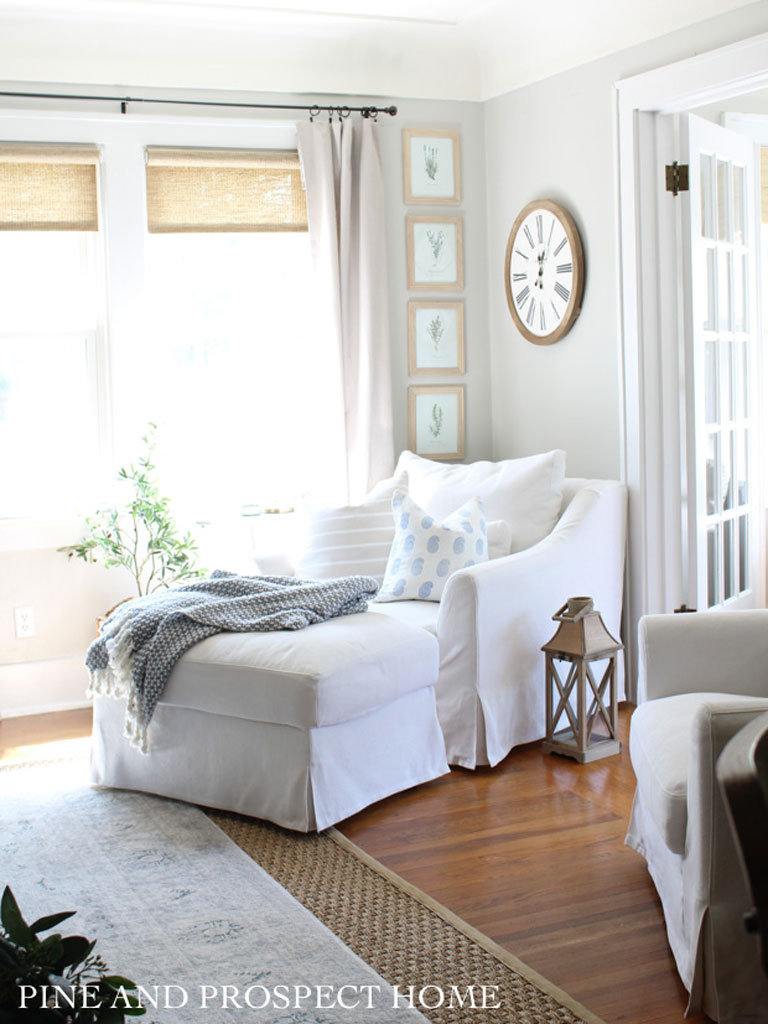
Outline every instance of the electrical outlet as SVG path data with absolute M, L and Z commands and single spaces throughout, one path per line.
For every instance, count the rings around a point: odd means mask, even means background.
M 35 633 L 34 622 L 34 615 L 32 607 L 16 607 L 15 613 L 16 637 L 20 639 L 32 637 Z

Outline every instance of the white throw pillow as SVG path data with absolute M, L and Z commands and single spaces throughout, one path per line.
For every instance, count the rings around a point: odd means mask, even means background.
M 509 523 L 503 520 L 495 520 L 487 523 L 488 560 L 492 560 L 509 554 L 512 537 L 512 529 Z
M 554 450 L 547 453 L 518 459 L 495 462 L 483 461 L 465 464 L 446 464 L 423 458 L 408 451 L 402 452 L 395 473 L 407 472 L 409 494 L 413 500 L 440 519 L 474 496 L 483 501 L 486 516 L 490 520 L 503 520 L 511 524 L 512 534 L 509 551 L 513 552 L 531 547 L 552 531 L 560 512 L 565 471 L 565 451 Z
M 297 576 L 315 579 L 325 579 L 351 575 L 370 575 L 381 585 L 395 532 L 391 508 L 392 496 L 396 488 L 407 486 L 407 477 L 402 474 L 383 481 L 375 487 L 361 505 L 317 510 L 308 514 L 305 546 L 295 570 Z
M 439 521 L 413 501 L 405 490 L 397 489 L 392 498 L 392 512 L 394 517 L 395 535 L 382 587 L 374 600 L 380 602 L 415 599 L 429 601 L 439 601 L 447 580 L 452 573 L 488 559 L 487 529 L 481 500 L 473 498 L 443 521 Z

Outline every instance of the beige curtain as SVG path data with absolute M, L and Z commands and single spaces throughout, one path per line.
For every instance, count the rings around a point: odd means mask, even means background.
M 359 501 L 375 483 L 391 474 L 393 467 L 393 440 L 384 193 L 376 125 L 368 119 L 357 123 L 299 123 L 299 151 L 304 171 L 310 238 L 319 282 L 320 315 L 335 337 L 339 355 L 344 399 L 348 501 Z

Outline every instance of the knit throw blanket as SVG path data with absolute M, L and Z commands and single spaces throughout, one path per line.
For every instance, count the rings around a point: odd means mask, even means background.
M 186 649 L 216 633 L 284 630 L 295 630 L 339 616 L 366 611 L 367 601 L 378 589 L 374 579 L 362 575 L 314 582 L 290 577 L 246 577 L 216 571 L 208 579 L 122 603 L 101 627 L 101 635 L 91 645 L 85 658 L 90 675 L 89 693 L 127 699 L 125 731 L 133 745 L 147 753 L 147 728 L 173 668 Z

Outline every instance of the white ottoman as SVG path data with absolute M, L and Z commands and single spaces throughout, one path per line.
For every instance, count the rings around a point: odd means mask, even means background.
M 91 777 L 96 784 L 148 792 L 263 818 L 300 831 L 320 830 L 387 796 L 447 773 L 444 743 L 435 708 L 434 686 L 438 673 L 438 643 L 432 632 L 367 611 L 298 630 L 263 633 L 221 633 L 196 644 L 177 663 L 148 728 L 149 754 L 141 754 L 123 735 L 125 701 L 95 697 Z

